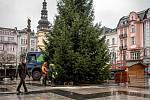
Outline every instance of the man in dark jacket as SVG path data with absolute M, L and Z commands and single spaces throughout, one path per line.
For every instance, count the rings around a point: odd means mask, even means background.
M 17 91 L 20 92 L 20 89 L 22 85 L 23 85 L 25 93 L 26 92 L 28 92 L 25 82 L 26 75 L 28 75 L 30 79 L 30 76 L 27 70 L 26 63 L 24 61 L 26 60 L 24 59 L 23 58 L 19 64 L 16 77 L 17 79 L 19 73 L 20 81 L 20 82 L 17 88 Z

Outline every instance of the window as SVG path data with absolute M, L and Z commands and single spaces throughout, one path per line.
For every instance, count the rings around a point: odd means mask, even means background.
M 0 36 L 0 41 L 4 41 L 4 36 Z
M 21 39 L 21 44 L 24 44 L 24 39 Z
M 130 55 L 131 56 L 131 60 L 139 60 L 140 58 L 140 52 L 131 52 Z
M 21 44 L 24 45 L 26 44 L 26 39 L 21 39 Z
M 146 21 L 144 24 L 144 42 L 145 44 L 144 43 L 145 47 L 150 47 L 150 21 Z
M 24 44 L 28 44 L 27 38 L 25 41 L 26 43 Z
M 14 52 L 15 50 L 14 45 L 12 49 Z
M 14 41 L 14 37 L 8 37 L 8 41 L 10 42 Z
M 125 24 L 127 24 L 127 21 L 125 21 Z
M 23 44 L 23 39 L 21 39 L 21 44 Z
M 110 61 L 111 64 L 115 64 L 116 62 L 116 53 L 114 52 L 110 52 L 110 58 L 111 56 Z
M 133 20 L 134 17 L 132 15 L 131 19 Z
M 150 16 L 150 9 L 147 14 L 147 18 L 149 18 Z
M 15 49 L 13 45 L 10 45 L 9 47 L 9 51 L 12 51 L 10 52 L 15 51 Z
M 5 35 L 9 35 L 10 31 L 9 30 L 5 30 Z
M 131 30 L 130 31 L 131 33 L 135 33 L 135 25 L 131 25 Z
M 36 61 L 36 54 L 29 54 L 28 53 L 27 58 L 28 63 L 35 63 Z
M 131 37 L 131 45 L 135 45 L 135 37 Z
M 107 43 L 109 46 L 109 39 L 107 39 Z
M 3 49 L 3 44 L 0 44 L 0 51 L 4 50 Z
M 150 48 L 146 48 L 144 51 L 144 55 L 147 57 L 150 57 Z
M 122 47 L 123 45 L 123 40 L 120 40 L 120 43 Z
M 115 43 L 115 38 L 112 38 L 112 45 L 116 44 Z
M 21 53 L 25 53 L 26 52 L 26 48 L 25 47 L 21 47 Z
M 127 39 L 124 39 L 124 45 L 127 46 Z
M 31 44 L 32 46 L 36 43 L 35 42 L 34 40 L 31 40 Z

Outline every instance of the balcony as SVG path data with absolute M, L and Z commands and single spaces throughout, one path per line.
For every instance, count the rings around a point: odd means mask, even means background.
M 138 63 L 143 61 L 143 59 L 142 58 L 132 59 L 131 58 L 126 60 L 128 62 L 134 62 Z
M 127 34 L 126 33 L 124 34 L 120 34 L 119 37 L 120 39 L 125 38 L 127 38 Z
M 130 51 L 129 55 L 131 56 L 129 57 L 128 57 L 127 61 L 130 62 L 141 62 L 143 59 L 143 53 L 140 51 Z
M 127 50 L 127 45 L 123 45 L 125 46 L 121 46 L 120 45 L 119 50 Z

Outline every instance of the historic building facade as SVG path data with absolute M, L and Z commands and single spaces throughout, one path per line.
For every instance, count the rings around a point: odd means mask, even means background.
M 26 29 L 21 29 L 23 30 L 18 30 L 18 56 L 22 55 L 27 53 L 27 34 Z
M 28 19 L 28 23 L 27 28 L 25 28 L 21 30 L 17 30 L 18 34 L 17 37 L 18 45 L 18 49 L 17 49 L 18 51 L 17 56 L 19 62 L 20 56 L 24 56 L 28 53 L 26 52 L 37 51 L 37 37 L 35 32 L 30 29 L 31 28 L 30 24 L 31 20 L 29 19 Z
M 8 28 L 4 28 L 0 27 L 0 62 L 3 63 L 12 64 L 16 64 L 16 60 L 17 48 L 17 30 L 15 27 L 14 29 Z
M 119 38 L 118 41 L 118 52 L 119 58 L 117 62 L 119 66 L 131 66 L 138 63 L 142 63 L 146 65 L 149 65 L 150 63 L 150 11 L 149 11 L 150 9 L 148 9 L 138 12 L 132 12 L 127 16 L 122 17 L 119 21 L 117 28 L 117 33 Z
M 28 52 L 27 48 L 28 46 L 28 35 L 26 34 L 28 34 L 26 30 L 27 29 L 22 29 L 24 30 L 18 30 L 18 49 L 19 47 L 18 51 L 19 49 L 18 53 L 19 52 L 22 54 Z M 29 52 L 32 51 L 37 51 L 36 45 L 37 39 L 36 35 L 34 31 L 33 30 L 30 34 L 30 47 Z
M 45 49 L 44 48 L 43 40 L 45 40 L 45 36 L 49 31 L 50 25 L 49 27 L 50 22 L 48 20 L 48 16 L 47 12 L 48 14 L 47 8 L 47 4 L 46 0 L 44 0 L 43 5 L 43 7 L 41 11 L 41 18 L 38 22 L 37 31 L 37 47 L 39 52 L 41 47 L 41 49 Z

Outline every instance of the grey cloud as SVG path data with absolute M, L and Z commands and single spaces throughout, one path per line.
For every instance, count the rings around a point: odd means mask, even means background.
M 26 27 L 27 16 L 28 17 L 32 18 L 31 19 L 32 28 L 36 30 L 36 26 L 38 25 L 38 20 L 40 19 L 40 15 L 42 7 L 42 2 L 45 0 L 0 0 L 0 27 L 11 27 L 9 28 L 17 27 L 20 29 L 22 29 Z M 109 4 L 110 0 L 109 0 L 104 8 L 98 8 L 99 6 L 103 6 L 103 1 L 105 0 L 94 0 L 94 2 L 100 2 L 93 5 L 97 6 L 95 10 L 95 23 L 98 22 L 102 22 L 102 25 L 104 25 L 112 28 L 116 27 L 116 26 L 118 22 L 121 17 L 129 14 L 129 12 L 134 11 L 140 11 L 145 9 L 150 8 L 150 0 L 112 0 L 114 3 L 115 1 L 114 5 Z M 56 16 L 57 12 L 56 8 L 57 8 L 56 4 L 56 0 L 46 0 L 48 3 L 48 14 L 49 20 L 52 24 L 55 14 Z M 112 9 L 111 7 L 107 7 L 107 5 L 112 6 Z M 107 8 L 109 9 L 106 9 Z

